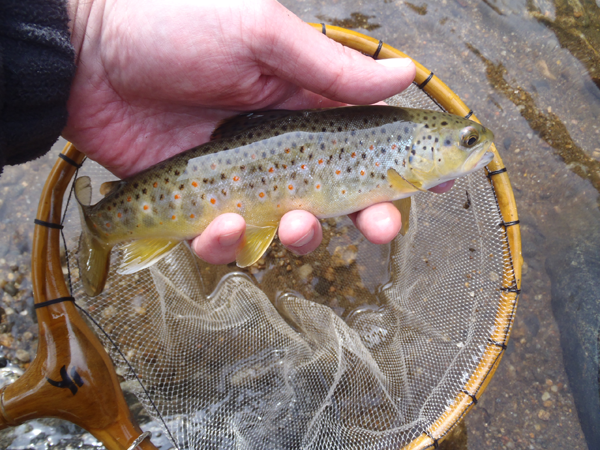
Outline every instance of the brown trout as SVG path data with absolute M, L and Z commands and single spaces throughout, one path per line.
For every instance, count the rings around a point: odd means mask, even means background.
M 170 158 L 130 178 L 103 185 L 104 199 L 91 206 L 91 185 L 88 176 L 76 179 L 75 192 L 81 211 L 83 229 L 79 253 L 80 273 L 86 293 L 92 297 L 102 292 L 108 271 L 111 250 L 114 245 L 131 240 L 124 248 L 120 273 L 133 273 L 156 262 L 180 242 L 198 236 L 217 215 L 231 211 L 242 215 L 247 223 L 244 241 L 237 252 L 237 264 L 242 267 L 249 266 L 260 258 L 274 238 L 280 219 L 286 212 L 297 209 L 307 210 L 321 219 L 355 212 L 375 203 L 398 200 L 479 169 L 493 160 L 493 153 L 488 151 L 493 139 L 493 132 L 476 123 L 447 113 L 385 106 L 358 106 L 323 110 L 293 111 L 281 110 L 251 113 L 228 120 L 215 130 L 211 141 Z

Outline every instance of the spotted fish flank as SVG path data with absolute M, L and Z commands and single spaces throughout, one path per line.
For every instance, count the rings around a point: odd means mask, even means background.
M 382 106 L 362 106 L 308 111 L 271 111 L 246 114 L 227 121 L 215 130 L 211 141 L 166 160 L 128 179 L 104 184 L 101 190 L 106 196 L 95 205 L 90 205 L 91 189 L 89 178 L 83 177 L 76 181 L 76 194 L 81 210 L 83 230 L 80 246 L 80 271 L 87 295 L 97 295 L 102 291 L 107 274 L 110 251 L 118 243 L 134 240 L 125 247 L 120 273 L 133 273 L 156 262 L 181 241 L 199 235 L 217 215 L 228 212 L 240 213 L 248 224 L 244 242 L 237 254 L 238 265 L 245 267 L 259 259 L 274 237 L 281 217 L 290 210 L 304 209 L 321 218 L 348 214 L 379 202 L 402 199 L 480 168 L 491 161 L 492 153 L 488 151 L 494 135 L 483 126 L 453 115 L 431 111 Z

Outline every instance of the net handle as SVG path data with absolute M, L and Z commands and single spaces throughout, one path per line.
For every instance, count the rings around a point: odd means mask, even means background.
M 18 425 L 26 421 L 43 417 L 53 417 L 71 421 L 90 432 L 110 450 L 129 450 L 132 445 L 145 450 L 157 450 L 133 420 L 124 398 L 111 360 L 100 342 L 78 313 L 66 284 L 62 270 L 60 242 L 63 196 L 85 156 L 68 143 L 51 171 L 42 192 L 35 223 L 32 252 L 32 278 L 34 301 L 39 327 L 39 339 L 36 357 L 20 378 L 0 391 L 0 428 Z
M 498 366 L 507 344 L 513 321 L 521 286 L 522 263 L 520 226 L 514 195 L 506 168 L 494 144 L 490 147 L 495 157 L 485 169 L 494 189 L 503 222 L 499 225 L 505 228 L 509 247 L 504 253 L 503 293 L 495 321 L 496 325 L 483 357 L 462 391 L 454 400 L 453 406 L 447 410 L 428 428 L 427 432 L 404 447 L 405 450 L 418 450 L 430 448 L 437 448 L 439 444 L 477 402 L 478 397 L 483 393 Z M 416 66 L 415 84 L 448 112 L 481 123 L 466 104 L 445 84 L 431 71 L 404 53 L 378 40 L 360 33 L 339 27 L 322 24 L 309 23 L 330 38 L 339 43 L 377 59 L 400 58 L 410 58 Z

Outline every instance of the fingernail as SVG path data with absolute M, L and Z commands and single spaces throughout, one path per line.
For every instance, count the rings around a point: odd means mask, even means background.
M 238 242 L 242 235 L 243 231 L 241 232 L 235 232 L 223 235 L 219 237 L 218 241 L 221 246 L 223 246 L 227 247 L 232 245 Z
M 314 236 L 314 228 L 311 227 L 310 231 L 291 245 L 291 247 L 301 247 L 307 244 L 311 241 Z
M 388 58 L 390 59 L 385 59 L 377 60 L 378 63 L 386 67 L 395 68 L 406 67 L 412 64 L 412 60 L 409 58 Z

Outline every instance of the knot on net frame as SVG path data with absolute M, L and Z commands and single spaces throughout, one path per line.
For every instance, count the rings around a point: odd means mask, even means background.
M 34 236 L 32 274 L 40 336 L 37 356 L 23 376 L 1 390 L 0 427 L 13 426 L 38 417 L 58 417 L 81 425 L 110 449 L 156 448 L 131 416 L 119 385 L 123 378 L 134 381 L 136 395 L 151 416 L 161 423 L 175 448 L 314 449 L 435 449 L 474 405 L 490 381 L 505 350 L 520 293 L 522 260 L 519 221 L 508 173 L 493 145 L 494 159 L 485 169 L 458 179 L 452 191 L 439 196 L 424 192 L 413 196 L 408 232 L 387 245 L 369 244 L 346 217 L 323 220 L 324 240 L 318 250 L 307 256 L 294 256 L 274 240 L 265 256 L 248 268 L 210 265 L 199 260 L 183 244 L 152 267 L 131 275 L 120 275 L 115 271 L 122 253 L 113 251 L 111 269 L 104 293 L 95 297 L 85 296 L 77 269 L 78 213 L 72 203 L 63 213 L 63 199 L 76 173 L 90 176 L 96 185 L 113 177 L 90 160 L 82 165 L 85 156 L 68 143 L 51 172 L 40 201 Z M 415 61 L 418 71 L 412 87 L 387 101 L 392 105 L 449 112 L 478 122 L 476 116 L 438 77 Z M 371 37 L 337 27 L 311 24 L 336 41 L 377 59 L 407 57 L 401 52 Z M 65 255 L 68 277 L 63 273 Z

